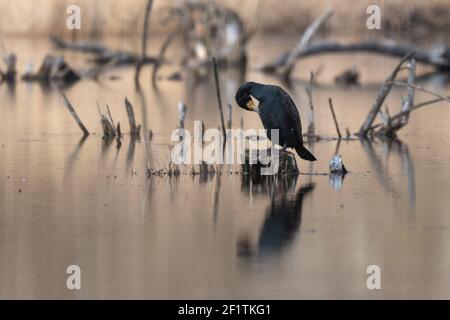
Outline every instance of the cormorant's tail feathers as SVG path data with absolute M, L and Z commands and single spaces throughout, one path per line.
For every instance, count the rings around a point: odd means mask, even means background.
M 296 147 L 295 149 L 297 153 L 300 157 L 301 158 L 305 160 L 311 161 L 315 161 L 317 160 L 314 155 L 303 146 L 299 146 L 301 147 Z

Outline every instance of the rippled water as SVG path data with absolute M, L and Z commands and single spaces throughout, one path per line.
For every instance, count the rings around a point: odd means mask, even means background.
M 350 172 L 343 180 L 328 176 L 328 162 L 336 148 L 336 141 L 322 141 L 309 146 L 319 160 L 313 165 L 298 159 L 302 175 L 270 181 L 251 181 L 237 174 L 206 177 L 183 175 L 146 178 L 147 161 L 155 168 L 168 167 L 170 135 L 178 125 L 177 102 L 182 99 L 188 106 L 186 128 L 192 129 L 194 120 L 203 120 L 207 128 L 219 126 L 219 119 L 212 77 L 195 83 L 189 77 L 184 81 L 161 81 L 157 92 L 149 84 L 151 67 L 142 72 L 143 93 L 134 89 L 132 68 L 113 70 L 107 74 L 118 76 L 117 81 L 104 76 L 100 83 L 88 80 L 79 82 L 65 91 L 92 134 L 85 140 L 61 100 L 59 91 L 19 82 L 15 87 L 0 85 L 0 298 L 380 298 L 450 298 L 450 163 L 450 129 L 448 125 L 450 106 L 443 102 L 414 112 L 407 127 L 401 131 L 397 142 L 342 142 L 338 150 Z M 290 92 L 299 107 L 305 128 L 308 116 L 306 85 L 310 70 L 322 69 L 313 92 L 316 112 L 316 131 L 323 136 L 336 136 L 327 100 L 332 97 L 340 126 L 356 132 L 368 112 L 380 83 L 392 70 L 397 60 L 357 54 L 339 56 L 327 55 L 302 61 L 297 68 L 295 82 Z M 278 84 L 278 79 L 253 71 L 255 67 L 275 57 L 296 39 L 256 38 L 249 47 L 250 65 L 245 75 L 238 70 L 221 71 L 223 101 L 231 104 L 237 86 L 246 80 Z M 152 130 L 154 138 L 133 142 L 126 134 L 120 148 L 103 141 L 96 103 L 109 104 L 115 122 L 120 121 L 124 132 L 129 132 L 123 99 L 126 95 L 134 106 L 137 120 L 146 132 Z M 9 39 L 5 41 L 8 49 L 18 53 L 20 72 L 29 59 L 38 64 L 51 47 L 45 40 Z M 332 80 L 339 72 L 355 65 L 361 71 L 362 86 L 350 88 L 335 86 Z M 243 117 L 244 128 L 262 128 L 257 115 L 233 107 L 233 127 L 239 127 Z M 80 265 L 82 273 L 82 290 L 66 290 L 66 267 L 73 264 Z M 370 265 L 381 266 L 382 290 L 368 290 L 366 268 Z M 439 76 L 419 82 L 423 86 L 448 95 L 450 88 Z M 405 89 L 395 89 L 386 102 L 392 114 L 398 109 Z M 66 52 L 66 60 L 78 67 L 84 66 L 84 56 Z M 116 46 L 137 48 L 134 43 L 118 42 Z M 416 102 L 430 99 L 426 94 L 417 93 Z M 175 66 L 161 69 L 161 75 L 169 75 Z M 159 47 L 152 42 L 152 51 Z

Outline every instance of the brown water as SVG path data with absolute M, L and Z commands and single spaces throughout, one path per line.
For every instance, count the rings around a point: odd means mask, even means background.
M 301 175 L 297 178 L 280 178 L 272 184 L 250 182 L 238 175 L 225 174 L 207 179 L 183 174 L 179 177 L 146 177 L 147 161 L 155 168 L 168 167 L 170 133 L 177 127 L 177 102 L 182 99 L 188 106 L 186 127 L 192 130 L 193 120 L 204 120 L 207 128 L 219 125 L 213 80 L 208 78 L 194 86 L 191 81 L 161 81 L 158 93 L 149 86 L 150 70 L 147 66 L 142 74 L 143 94 L 134 89 L 132 68 L 110 71 L 120 80 L 81 81 L 65 91 L 92 134 L 84 140 L 61 100 L 58 91 L 18 82 L 16 88 L 0 87 L 0 298 L 378 298 L 450 298 L 450 149 L 449 104 L 441 103 L 414 112 L 407 127 L 399 133 L 400 142 L 342 142 L 339 151 L 350 172 L 342 182 L 327 175 Z M 397 60 L 393 59 L 354 54 L 342 56 L 329 55 L 303 61 L 297 67 L 296 77 L 307 80 L 310 71 L 323 67 L 314 91 L 317 134 L 336 136 L 327 101 L 332 96 L 340 126 L 356 132 L 365 117 L 377 92 L 379 82 L 389 74 Z M 223 101 L 232 103 L 236 87 L 245 80 L 276 84 L 278 80 L 252 71 L 254 67 L 273 58 L 295 39 L 258 38 L 250 46 L 250 67 L 245 77 L 236 70 L 221 71 Z M 114 118 L 129 132 L 123 100 L 125 96 L 133 103 L 138 123 L 154 133 L 151 141 L 131 141 L 126 134 L 121 148 L 103 142 L 96 103 L 109 104 Z M 46 41 L 8 39 L 7 48 L 18 53 L 20 72 L 30 58 L 37 65 L 50 47 Z M 313 165 L 297 159 L 302 173 L 328 173 L 328 162 L 337 146 L 335 141 L 323 141 L 309 147 L 319 160 Z M 354 64 L 360 69 L 362 87 L 343 88 L 332 84 L 335 75 Z M 308 112 L 304 81 L 298 81 L 290 92 L 299 107 L 305 127 Z M 235 107 L 233 111 L 233 126 L 238 127 L 242 116 L 245 128 L 262 128 L 258 116 Z M 82 289 L 71 291 L 66 288 L 66 267 L 73 264 L 80 265 L 82 274 Z M 381 290 L 368 290 L 366 268 L 373 264 L 381 266 Z M 450 94 L 450 87 L 436 78 L 419 84 L 438 92 Z M 393 114 L 398 109 L 404 89 L 394 89 L 386 103 Z M 81 55 L 66 52 L 66 60 L 78 67 L 86 65 Z M 425 94 L 417 93 L 416 102 L 430 99 Z M 162 68 L 161 75 L 169 75 L 171 68 Z M 114 43 L 126 48 L 128 43 Z

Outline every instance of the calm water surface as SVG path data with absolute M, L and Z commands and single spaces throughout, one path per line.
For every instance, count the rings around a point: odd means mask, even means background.
M 192 129 L 194 120 L 203 120 L 207 128 L 219 126 L 219 120 L 212 77 L 195 84 L 189 78 L 185 81 L 161 81 L 157 92 L 148 85 L 151 67 L 142 72 L 143 94 L 134 89 L 132 69 L 118 69 L 107 73 L 120 78 L 113 81 L 107 76 L 99 83 L 89 80 L 81 81 L 65 91 L 92 134 L 84 140 L 61 100 L 59 91 L 19 82 L 15 88 L 0 85 L 0 298 L 392 298 L 450 298 L 450 126 L 450 106 L 444 102 L 413 112 L 408 126 L 401 131 L 397 142 L 342 142 L 339 151 L 350 172 L 342 181 L 326 175 L 301 175 L 296 178 L 280 178 L 270 183 L 249 181 L 240 175 L 226 173 L 206 179 L 183 174 L 179 177 L 146 177 L 146 162 L 156 169 L 168 167 L 170 135 L 178 125 L 177 102 L 182 99 L 188 106 L 186 128 Z M 300 110 L 305 128 L 308 112 L 305 84 L 311 70 L 322 69 L 314 93 L 317 134 L 334 137 L 335 131 L 327 101 L 332 96 L 341 129 L 358 130 L 376 95 L 379 83 L 390 73 L 397 60 L 358 54 L 336 56 L 328 55 L 302 61 L 297 67 L 295 83 L 290 91 Z M 255 67 L 275 57 L 296 39 L 257 38 L 249 46 L 250 65 L 246 75 L 234 69 L 221 72 L 223 101 L 235 105 L 233 97 L 238 85 L 246 80 L 278 84 L 278 80 L 254 71 Z M 96 103 L 109 104 L 114 118 L 128 133 L 128 125 L 123 100 L 125 96 L 133 103 L 137 119 L 147 133 L 151 128 L 154 138 L 133 142 L 126 134 L 120 149 L 103 141 Z M 5 43 L 8 49 L 18 53 L 20 72 L 31 59 L 37 66 L 51 48 L 46 40 L 7 39 Z M 336 141 L 324 141 L 308 146 L 319 160 L 313 164 L 297 159 L 302 173 L 327 173 L 329 160 L 336 148 Z M 350 88 L 334 86 L 332 78 L 351 66 L 358 66 L 363 86 Z M 233 107 L 233 126 L 238 128 L 243 117 L 244 128 L 262 128 L 257 115 Z M 66 267 L 73 264 L 80 265 L 82 272 L 82 291 L 66 290 Z M 368 290 L 366 268 L 374 263 L 382 269 L 382 290 Z M 438 77 L 419 83 L 438 92 L 450 94 L 450 87 Z M 386 102 L 392 114 L 398 110 L 404 89 L 395 89 Z M 65 52 L 66 59 L 77 68 L 85 66 L 85 56 Z M 137 45 L 118 42 L 115 46 L 137 49 Z M 431 99 L 426 94 L 417 93 L 416 102 Z M 160 75 L 169 75 L 175 67 L 163 67 Z M 153 43 L 151 49 L 156 52 L 159 45 Z

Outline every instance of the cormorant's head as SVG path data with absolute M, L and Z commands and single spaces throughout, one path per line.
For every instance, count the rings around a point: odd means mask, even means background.
M 245 83 L 239 87 L 236 93 L 235 99 L 237 104 L 242 108 L 250 111 L 254 111 L 258 113 L 259 113 L 259 109 L 258 108 L 253 101 L 251 97 L 251 94 L 252 88 L 254 84 L 253 82 L 248 82 L 246 83 Z

